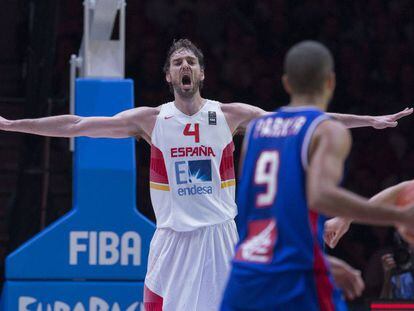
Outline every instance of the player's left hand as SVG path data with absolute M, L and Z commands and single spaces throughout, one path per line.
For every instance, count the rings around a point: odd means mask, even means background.
M 331 256 L 327 257 L 330 264 L 331 272 L 335 282 L 338 287 L 342 290 L 344 294 L 347 299 L 352 300 L 360 296 L 365 288 L 364 282 L 361 276 L 361 271 L 355 269 L 342 260 Z
M 324 240 L 327 245 L 331 248 L 334 248 L 337 244 L 341 238 L 349 229 L 351 222 L 351 220 L 343 218 L 344 217 L 335 217 L 331 219 L 330 219 L 325 222 L 324 229 Z
M 388 115 L 378 116 L 372 116 L 371 123 L 372 127 L 376 129 L 382 129 L 390 127 L 396 127 L 398 124 L 397 120 L 401 118 L 405 117 L 413 113 L 413 108 L 405 108 L 405 109 L 397 113 Z

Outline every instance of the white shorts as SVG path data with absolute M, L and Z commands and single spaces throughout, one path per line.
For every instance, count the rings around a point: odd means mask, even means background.
M 151 242 L 148 263 L 148 269 L 145 281 L 145 285 L 153 292 L 163 298 L 163 311 L 214 311 L 219 309 L 224 289 L 230 269 L 230 263 L 238 237 L 236 226 L 233 219 L 224 223 L 200 228 L 189 232 L 179 232 L 164 228 L 157 229 Z

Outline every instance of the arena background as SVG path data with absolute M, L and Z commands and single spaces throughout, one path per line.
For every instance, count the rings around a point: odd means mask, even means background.
M 278 0 L 246 1 L 213 0 L 207 1 L 157 0 L 145 1 L 129 0 L 127 4 L 126 76 L 135 80 L 136 106 L 156 106 L 172 99 L 162 69 L 168 47 L 174 39 L 186 37 L 194 41 L 205 53 L 206 77 L 202 93 L 204 97 L 217 99 L 223 102 L 238 101 L 256 105 L 269 111 L 288 102 L 280 81 L 284 54 L 292 44 L 304 39 L 319 39 L 332 50 L 336 61 L 337 89 L 329 111 L 362 114 L 382 114 L 395 112 L 414 105 L 414 2 L 409 0 L 380 1 Z M 69 108 L 69 56 L 78 52 L 82 35 L 83 10 L 81 1 L 65 0 L 1 0 L 0 5 L 0 115 L 11 119 L 36 117 L 67 113 Z M 23 242 L 68 211 L 71 207 L 72 160 L 67 139 L 43 138 L 28 135 L 0 132 L 0 270 L 3 274 L 5 256 Z M 396 129 L 376 130 L 369 128 L 352 130 L 354 142 L 344 182 L 345 187 L 365 196 L 370 196 L 387 186 L 412 178 L 414 170 L 413 121 L 411 117 L 402 120 Z M 362 298 L 353 303 L 357 305 L 365 299 L 378 297 L 382 282 L 381 255 L 392 248 L 392 229 L 353 225 L 351 230 L 333 253 L 362 271 L 367 287 Z M 140 210 L 149 217 L 153 218 L 148 188 L 149 147 L 142 141 L 136 144 L 138 172 L 137 203 Z M 240 144 L 241 138 L 237 137 L 235 143 Z

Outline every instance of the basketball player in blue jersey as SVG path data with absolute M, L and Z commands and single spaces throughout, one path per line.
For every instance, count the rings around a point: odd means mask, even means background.
M 238 236 L 233 218 L 237 212 L 234 197 L 235 189 L 232 136 L 245 130 L 247 124 L 253 119 L 267 113 L 260 108 L 238 102 L 224 104 L 201 97 L 200 90 L 205 77 L 203 53 L 189 40 L 183 39 L 173 43 L 167 55 L 164 67 L 165 77 L 173 92 L 174 100 L 156 107 L 140 107 L 125 111 L 111 117 L 85 117 L 73 115 L 63 115 L 37 119 L 7 120 L 0 117 L 0 130 L 21 132 L 56 137 L 71 137 L 82 136 L 116 138 L 131 137 L 142 138 L 151 145 L 150 183 L 152 204 L 157 218 L 157 229 L 151 243 L 145 287 L 144 303 L 147 310 L 209 311 L 218 309 L 230 267 L 229 261 L 232 256 Z M 397 119 L 413 113 L 411 108 L 392 115 L 380 116 L 331 115 L 349 127 L 371 126 L 378 129 L 397 126 Z M 198 178 L 193 178 L 199 170 L 204 174 Z
M 251 122 L 244 142 L 242 172 L 238 188 L 239 230 L 240 238 L 232 264 L 232 270 L 220 310 L 310 310 L 347 310 L 341 294 L 335 286 L 322 250 L 323 243 L 321 225 L 324 215 L 350 217 L 366 224 L 414 226 L 414 206 L 403 210 L 384 204 L 375 204 L 337 186 L 342 176 L 343 165 L 351 146 L 351 138 L 348 130 L 341 124 L 329 118 L 325 111 L 334 92 L 335 80 L 333 58 L 328 49 L 321 44 L 313 41 L 306 41 L 293 46 L 287 53 L 284 64 L 283 84 L 291 99 L 290 105 Z

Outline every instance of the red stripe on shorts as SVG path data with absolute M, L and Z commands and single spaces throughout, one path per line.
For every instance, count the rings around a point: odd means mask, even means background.
M 147 311 L 162 311 L 163 303 L 163 298 L 150 290 L 145 284 L 144 286 L 144 310 Z
M 322 311 L 333 311 L 335 310 L 333 301 L 332 297 L 333 291 L 333 286 L 329 279 L 328 270 L 324 260 L 324 255 L 318 244 L 318 214 L 310 210 L 309 217 L 313 236 L 314 264 L 314 275 L 316 286 L 317 293 L 320 309 Z

